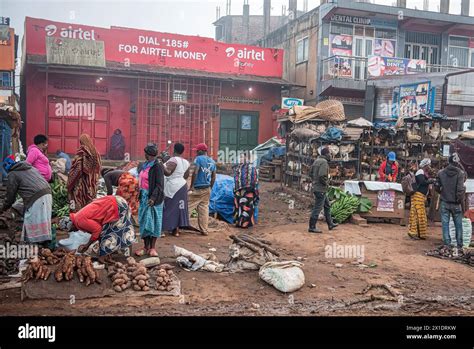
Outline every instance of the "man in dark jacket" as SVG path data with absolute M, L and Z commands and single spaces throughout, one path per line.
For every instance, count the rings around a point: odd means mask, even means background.
M 333 229 L 338 225 L 333 222 L 330 212 L 330 204 L 326 194 L 329 186 L 329 166 L 328 162 L 330 159 L 330 149 L 326 147 L 321 150 L 321 154 L 314 162 L 311 168 L 312 187 L 315 198 L 315 204 L 314 204 L 310 219 L 308 232 L 313 233 L 322 233 L 322 230 L 316 227 L 317 220 L 322 209 L 324 208 L 324 213 L 329 230 Z
M 442 223 L 443 241 L 446 246 L 451 246 L 451 240 L 449 232 L 449 222 L 451 215 L 454 222 L 456 233 L 456 242 L 458 248 L 462 248 L 463 243 L 462 238 L 462 221 L 463 213 L 461 208 L 461 204 L 464 198 L 464 185 L 465 175 L 461 169 L 454 164 L 455 160 L 453 154 L 449 158 L 449 165 L 438 173 L 438 179 L 436 187 L 437 191 L 440 192 L 441 202 L 440 210 Z

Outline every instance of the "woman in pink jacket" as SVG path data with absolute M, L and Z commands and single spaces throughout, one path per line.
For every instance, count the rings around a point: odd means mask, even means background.
M 51 181 L 52 174 L 52 170 L 50 165 L 49 160 L 45 154 L 48 146 L 48 139 L 45 135 L 39 134 L 34 137 L 34 143 L 28 147 L 26 161 L 39 171 L 39 172 L 47 182 Z

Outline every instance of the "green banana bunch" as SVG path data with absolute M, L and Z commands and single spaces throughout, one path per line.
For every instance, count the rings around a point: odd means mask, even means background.
M 333 218 L 336 223 L 342 223 L 351 217 L 351 215 L 357 211 L 360 204 L 360 199 L 356 196 L 348 194 L 340 195 L 339 199 L 335 200 L 331 206 L 330 212 Z

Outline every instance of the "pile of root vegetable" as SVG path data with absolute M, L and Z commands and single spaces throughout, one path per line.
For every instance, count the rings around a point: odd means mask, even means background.
M 55 179 L 51 185 L 53 201 L 52 208 L 52 215 L 55 217 L 61 217 L 69 215 L 69 206 L 67 190 L 66 185 L 63 181 L 59 179 Z
M 172 266 L 166 265 L 158 266 L 154 268 L 149 272 L 144 264 L 136 261 L 133 257 L 128 257 L 126 263 L 116 262 L 114 266 L 109 271 L 108 276 L 111 278 L 113 287 L 116 292 L 122 292 L 128 289 L 132 289 L 135 291 L 149 291 L 153 288 L 160 291 L 173 291 L 172 281 L 173 275 Z
M 120 262 L 116 262 L 113 268 L 109 271 L 108 276 L 111 278 L 113 287 L 116 292 L 122 292 L 130 288 L 136 291 L 150 291 L 150 277 L 147 271 L 147 268 L 142 263 L 138 263 L 133 257 L 129 257 L 126 264 Z
M 43 248 L 39 253 L 39 255 L 30 259 L 29 264 L 24 274 L 23 280 L 26 282 L 31 279 L 42 280 L 48 280 L 48 279 L 52 273 L 56 281 L 59 282 L 73 280 L 75 273 L 81 283 L 85 282 L 86 286 L 95 283 L 101 284 L 97 271 L 93 268 L 91 256 L 76 256 L 74 251 L 67 251 L 63 249 L 58 249 L 53 252 L 49 249 Z
M 164 266 L 160 267 L 156 267 L 154 271 L 157 277 L 156 278 L 156 284 L 155 288 L 158 290 L 163 291 L 167 291 L 169 292 L 173 290 L 173 286 L 171 285 L 172 281 L 172 278 L 174 274 L 172 270 L 169 268 L 167 268 Z
M 13 259 L 9 258 L 11 259 L 0 259 L 0 276 L 4 276 L 13 275 L 18 273 L 18 266 L 19 262 L 18 259 Z
M 371 201 L 367 198 L 363 197 L 359 197 L 343 191 L 342 189 L 331 186 L 327 194 L 328 198 L 331 203 L 331 207 L 330 209 L 331 215 L 336 223 L 343 223 L 349 219 L 352 215 L 357 212 L 364 213 L 369 212 L 372 207 Z

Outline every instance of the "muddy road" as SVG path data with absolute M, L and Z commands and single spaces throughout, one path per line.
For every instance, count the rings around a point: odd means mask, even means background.
M 236 315 L 332 315 L 336 316 L 405 315 L 435 315 L 448 316 L 473 314 L 474 269 L 469 266 L 427 256 L 423 252 L 441 245 L 441 228 L 435 225 L 429 229 L 429 238 L 424 241 L 413 241 L 407 237 L 406 228 L 393 224 L 370 224 L 366 228 L 348 223 L 329 233 L 323 223 L 324 234 L 310 234 L 306 232 L 309 213 L 306 202 L 282 192 L 278 184 L 262 183 L 259 225 L 246 232 L 273 242 L 272 246 L 280 251 L 282 259 L 301 260 L 304 264 L 306 283 L 303 288 L 291 294 L 283 294 L 259 279 L 257 272 L 229 273 L 190 272 L 177 268 L 176 272 L 182 283 L 182 297 L 161 297 L 107 298 L 79 300 L 72 304 L 64 300 L 20 300 L 20 289 L 0 291 L 0 313 L 4 315 L 88 315 L 92 316 L 111 315 L 154 315 L 158 316 L 173 315 L 209 316 Z M 162 262 L 174 264 L 173 245 L 177 245 L 197 253 L 207 253 L 211 248 L 222 263 L 228 260 L 229 235 L 243 232 L 222 223 L 208 236 L 183 232 L 180 237 L 166 236 L 158 241 L 157 248 Z M 364 248 L 364 260 L 359 262 L 354 258 L 329 258 L 325 252 L 328 246 L 356 245 Z M 290 201 L 294 199 L 294 208 L 289 210 Z

